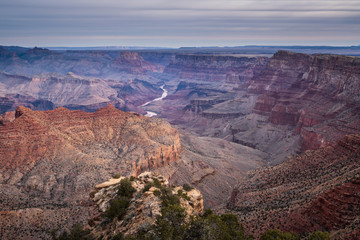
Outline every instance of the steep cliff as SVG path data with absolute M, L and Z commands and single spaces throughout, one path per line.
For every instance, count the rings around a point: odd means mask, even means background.
M 310 55 L 279 51 L 272 58 L 262 73 L 258 76 L 253 78 L 250 85 L 247 90 L 250 93 L 261 94 L 256 102 L 253 112 L 263 115 L 269 116 L 269 121 L 274 124 L 296 126 L 296 133 L 301 134 L 301 145 L 303 150 L 310 149 L 316 149 L 322 146 L 335 143 L 338 139 L 347 134 L 356 133 L 360 133 L 360 59 L 355 57 L 332 55 Z
M 18 239 L 44 236 L 45 232 L 57 225 L 70 225 L 75 220 L 71 218 L 72 211 L 82 215 L 80 221 L 87 216 L 88 193 L 96 184 L 109 178 L 112 174 L 121 173 L 125 175 L 137 175 L 144 171 L 161 167 L 178 160 L 181 149 L 178 132 L 162 119 L 150 119 L 134 113 L 128 113 L 118 110 L 110 105 L 93 113 L 88 113 L 80 111 L 71 111 L 62 107 L 51 111 L 33 111 L 27 108 L 19 107 L 15 114 L 16 119 L 5 123 L 0 129 L 0 182 L 1 198 L 0 205 L 2 210 L 1 227 L 1 233 L 4 238 L 10 238 L 21 231 L 23 235 Z M 33 222 L 31 216 L 36 216 L 37 227 L 32 227 Z
M 182 79 L 187 79 L 207 81 L 222 81 L 230 83 L 237 84 L 250 79 L 256 74 L 261 71 L 267 62 L 267 58 L 257 57 L 259 58 L 252 58 L 228 56 L 200 55 L 192 55 L 178 54 L 170 64 L 165 68 L 164 72 L 175 75 Z
M 289 231 L 295 231 L 301 233 L 317 230 L 326 230 L 342 239 L 350 239 L 343 236 L 359 236 L 359 221 L 360 211 L 359 204 L 360 174 L 360 135 L 349 135 L 338 141 L 335 145 L 313 151 L 308 151 L 281 164 L 273 167 L 256 170 L 248 173 L 247 178 L 242 179 L 231 195 L 227 207 L 234 210 L 252 231 L 257 235 L 269 228 L 278 228 Z

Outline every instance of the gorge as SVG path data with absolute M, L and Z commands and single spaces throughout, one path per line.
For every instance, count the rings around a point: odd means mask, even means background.
M 261 54 L 246 56 L 233 49 L 197 49 L 118 51 L 112 50 L 54 51 L 40 48 L 15 50 L 5 46 L 0 48 L 0 190 L 0 237 L 4 239 L 50 239 L 49 232 L 56 226 L 67 229 L 77 222 L 87 225 L 95 203 L 89 195 L 97 185 L 116 175 L 137 177 L 142 173 L 150 171 L 157 176 L 162 176 L 172 185 L 180 186 L 187 184 L 201 191 L 204 207 L 219 213 L 230 212 L 238 216 L 247 233 L 258 237 L 268 229 L 277 228 L 304 234 L 318 230 L 329 231 L 332 239 L 355 239 L 359 236 L 359 186 L 360 84 L 360 61 L 359 57 L 330 54 L 307 54 L 280 50 L 268 57 Z

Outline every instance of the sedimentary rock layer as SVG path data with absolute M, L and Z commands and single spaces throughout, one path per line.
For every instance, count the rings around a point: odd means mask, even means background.
M 82 216 L 80 220 L 86 218 L 88 194 L 95 185 L 109 178 L 112 174 L 135 175 L 147 170 L 164 166 L 171 162 L 178 160 L 181 150 L 180 141 L 177 131 L 164 121 L 160 119 L 151 119 L 135 113 L 128 113 L 120 111 L 110 105 L 93 113 L 88 113 L 80 111 L 71 111 L 65 108 L 60 108 L 50 111 L 33 111 L 24 107 L 19 107 L 15 114 L 16 120 L 6 121 L 0 128 L 0 196 L 0 207 L 3 211 L 0 225 L 2 238 L 10 238 L 21 231 L 24 235 L 20 239 L 33 234 L 38 237 L 44 237 L 45 233 L 55 226 L 71 225 L 73 221 L 70 217 L 72 210 Z M 41 227 L 31 226 L 31 219 L 26 219 L 33 214 L 38 215 Z
M 360 58 L 335 55 L 310 55 L 279 51 L 270 60 L 266 67 L 261 74 L 253 78 L 247 90 L 249 93 L 260 94 L 253 110 L 253 112 L 263 115 L 268 116 L 271 123 L 279 125 L 290 125 L 296 127 L 296 133 L 300 134 L 302 138 L 301 146 L 303 150 L 310 149 L 316 149 L 322 146 L 333 144 L 340 138 L 348 134 L 360 132 Z
M 247 178 L 241 180 L 239 185 L 235 188 L 228 203 L 228 208 L 236 211 L 247 227 L 257 234 L 269 228 L 278 228 L 288 231 L 295 231 L 301 233 L 317 230 L 329 231 L 345 239 L 343 235 L 355 235 L 359 237 L 359 223 L 360 209 L 359 204 L 360 174 L 360 135 L 349 135 L 338 141 L 335 145 L 313 151 L 308 151 L 281 164 L 273 167 L 256 170 L 248 173 Z

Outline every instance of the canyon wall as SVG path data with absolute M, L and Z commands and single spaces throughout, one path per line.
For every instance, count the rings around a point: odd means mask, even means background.
M 5 71 L 13 74 L 30 75 L 49 73 L 53 73 L 66 74 L 70 72 L 83 76 L 103 78 L 119 80 L 129 80 L 129 78 L 141 77 L 148 78 L 145 76 L 147 72 L 162 72 L 163 65 L 149 62 L 143 59 L 137 52 L 123 51 L 52 51 L 45 49 L 36 47 L 22 52 L 13 52 L 0 47 L 0 67 L 1 71 Z
M 0 72 L 0 107 L 0 114 L 9 111 L 15 110 L 17 106 L 23 105 L 35 110 L 43 110 L 54 109 L 55 107 L 64 106 L 73 109 L 79 109 L 89 111 L 95 111 L 100 107 L 105 107 L 110 103 L 120 109 L 127 110 L 139 110 L 137 107 L 145 102 L 155 98 L 161 95 L 162 90 L 151 84 L 146 81 L 136 79 L 124 82 L 79 76 L 71 72 L 65 75 L 54 74 L 47 74 L 35 75 L 31 77 L 15 74 L 11 74 L 4 72 Z
M 360 135 L 346 135 L 334 145 L 316 150 L 309 150 L 297 157 L 292 158 L 277 166 L 250 171 L 247 177 L 241 180 L 234 190 L 228 202 L 227 207 L 235 211 L 253 234 L 258 235 L 270 228 L 279 228 L 286 231 L 294 231 L 300 233 L 311 232 L 316 230 L 331 231 L 335 239 L 355 239 L 360 236 L 359 225 L 360 208 L 358 203 L 360 184 Z
M 356 133 L 360 133 L 360 59 L 355 57 L 332 55 L 310 55 L 279 51 L 271 59 L 267 66 L 261 74 L 251 80 L 250 84 L 247 90 L 249 93 L 260 94 L 252 112 L 263 115 L 269 116 L 269 122 L 278 125 L 288 125 L 296 127 L 296 133 L 301 135 L 301 146 L 302 150 L 311 149 L 316 149 L 322 146 L 335 143 L 338 139 L 347 134 Z
M 71 226 L 76 218 L 73 214 L 81 216 L 80 220 L 87 219 L 88 194 L 95 185 L 106 180 L 114 174 L 120 173 L 125 176 L 136 175 L 148 170 L 159 168 L 179 159 L 181 148 L 179 136 L 176 130 L 163 120 L 144 117 L 138 114 L 122 112 L 111 105 L 94 113 L 88 113 L 80 111 L 71 111 L 65 108 L 60 108 L 50 111 L 33 111 L 24 107 L 19 107 L 15 113 L 15 119 L 6 122 L 0 128 L 0 183 L 1 232 L 2 238 L 13 238 L 16 234 L 21 233 L 16 239 L 30 239 L 48 236 L 48 231 L 57 226 Z
M 209 81 L 225 81 L 225 82 L 237 84 L 250 79 L 256 74 L 262 70 L 267 61 L 267 58 L 258 57 L 258 58 L 237 57 L 231 56 L 198 55 L 193 55 L 177 54 L 169 65 L 165 68 L 164 72 L 170 74 L 175 75 L 182 79 Z

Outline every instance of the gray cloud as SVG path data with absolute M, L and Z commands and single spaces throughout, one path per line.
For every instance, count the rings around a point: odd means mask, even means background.
M 0 44 L 16 44 L 26 46 L 37 45 L 41 46 L 70 45 L 76 46 L 97 45 L 154 45 L 158 46 L 205 45 L 281 44 L 325 44 L 344 45 L 359 44 L 360 36 L 360 5 L 358 0 L 333 1 L 329 0 L 301 1 L 280 0 L 276 1 L 260 0 L 245 1 L 231 0 L 199 0 L 195 1 L 185 0 L 180 1 L 164 0 L 105 0 L 101 1 L 87 0 L 64 0 L 60 1 L 46 0 L 14 0 L 10 1 L 0 0 L 5 2 L 0 4 Z

